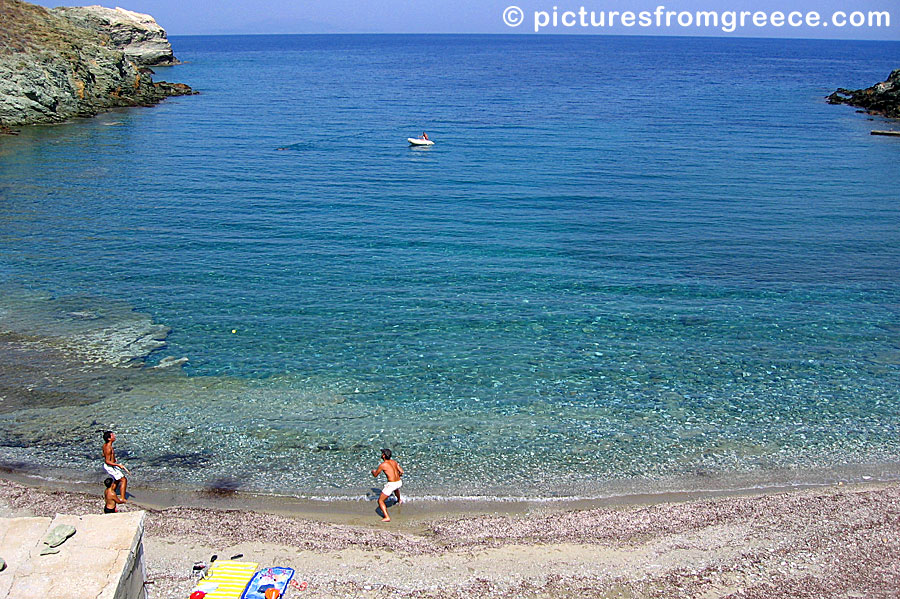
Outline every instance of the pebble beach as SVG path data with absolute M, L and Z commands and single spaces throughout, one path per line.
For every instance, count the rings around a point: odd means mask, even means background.
M 46 9 L 17 0 L 0 3 L 0 163 L 0 517 L 101 514 L 100 444 L 110 430 L 120 437 L 114 459 L 128 465 L 132 525 L 142 519 L 148 599 L 187 599 L 198 582 L 195 566 L 216 556 L 296 569 L 294 597 L 399 599 L 560 598 L 900 598 L 900 235 L 897 40 L 602 35 L 176 35 L 177 59 L 163 29 L 148 15 L 99 7 Z M 410 483 L 386 524 L 375 511 L 381 483 L 368 476 L 384 448 L 392 448 Z M 149 27 L 155 43 L 115 49 L 113 44 Z M 185 84 L 151 81 L 152 67 L 162 67 Z M 104 551 L 116 521 L 97 516 Z M 86 588 L 56 571 L 74 596 Z M 421 148 L 408 136 L 426 132 L 433 143 Z M 26 546 L 15 532 L 5 554 Z
M 857 484 L 839 485 L 746 496 L 732 496 L 575 510 L 540 506 L 521 514 L 441 515 L 413 503 L 393 508 L 391 525 L 380 524 L 368 504 L 360 504 L 358 518 L 330 520 L 320 512 L 307 517 L 204 507 L 175 507 L 147 510 L 144 543 L 150 598 L 184 599 L 196 583 L 190 567 L 216 553 L 222 559 L 238 554 L 262 567 L 278 565 L 296 568 L 298 580 L 309 582 L 306 591 L 291 590 L 289 596 L 316 598 L 361 597 L 377 598 L 588 597 L 664 597 L 751 598 L 896 597 L 900 582 L 900 483 Z M 0 514 L 10 516 L 96 513 L 100 502 L 94 495 L 33 487 L 3 479 L 0 483 Z M 125 510 L 141 509 L 134 499 Z

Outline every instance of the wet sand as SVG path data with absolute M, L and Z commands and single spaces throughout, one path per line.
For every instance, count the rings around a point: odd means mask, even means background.
M 223 559 L 239 553 L 263 566 L 284 565 L 296 568 L 298 579 L 309 582 L 308 590 L 287 596 L 318 598 L 347 597 L 399 598 L 566 597 L 896 597 L 900 582 L 900 483 L 876 484 L 842 485 L 751 495 L 712 497 L 673 501 L 671 497 L 581 509 L 555 508 L 551 505 L 516 507 L 517 513 L 489 513 L 479 505 L 469 514 L 414 502 L 392 509 L 393 523 L 382 525 L 368 502 L 338 507 L 316 506 L 305 515 L 204 507 L 148 508 L 144 546 L 152 598 L 184 598 L 192 588 L 191 565 L 217 554 Z M 37 515 L 98 513 L 101 506 L 98 495 L 34 487 L 4 479 L 0 484 L 0 512 L 4 515 Z M 141 489 L 134 489 L 138 495 L 126 509 L 139 509 Z M 219 499 L 206 497 L 208 506 Z

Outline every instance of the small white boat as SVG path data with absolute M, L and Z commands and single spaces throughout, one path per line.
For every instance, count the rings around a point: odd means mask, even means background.
M 408 138 L 408 141 L 411 146 L 430 146 L 434 145 L 434 142 L 430 140 L 421 138 Z

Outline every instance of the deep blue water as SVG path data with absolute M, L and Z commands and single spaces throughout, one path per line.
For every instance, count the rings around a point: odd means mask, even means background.
M 189 83 L 202 94 L 0 139 L 0 284 L 19 291 L 5 300 L 6 319 L 50 299 L 130 306 L 173 328 L 167 346 L 149 359 L 189 356 L 186 375 L 108 391 L 100 404 L 17 410 L 0 415 L 0 456 L 86 470 L 95 458 L 82 437 L 90 421 L 115 428 L 143 480 L 201 485 L 215 478 L 234 478 L 249 488 L 353 496 L 367 489 L 366 468 L 382 445 L 394 446 L 410 472 L 409 492 L 508 495 L 597 494 L 610 485 L 680 476 L 783 479 L 824 468 L 899 462 L 900 449 L 900 142 L 868 135 L 870 129 L 898 127 L 823 101 L 837 87 L 867 87 L 900 66 L 900 43 L 688 38 L 466 36 L 249 36 L 172 38 L 181 66 L 157 69 L 156 78 Z M 24 452 L 5 440 L 28 425 L 54 432 Z M 405 139 L 425 130 L 437 145 L 408 149 Z

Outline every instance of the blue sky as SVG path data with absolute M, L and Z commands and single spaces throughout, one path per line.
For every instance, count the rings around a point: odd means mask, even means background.
M 703 35 L 730 35 L 746 37 L 789 37 L 900 40 L 900 2 L 895 0 L 719 0 L 380 0 L 220 0 L 216 2 L 193 0 L 119 0 L 106 4 L 153 15 L 170 35 L 264 33 L 509 33 L 534 35 L 534 11 L 551 12 L 555 5 L 560 13 L 566 10 L 576 11 L 583 6 L 587 10 L 652 11 L 659 5 L 678 11 L 715 10 L 784 11 L 816 11 L 828 17 L 835 11 L 889 11 L 892 16 L 890 29 L 819 27 L 745 28 L 729 34 L 716 29 L 679 28 L 661 29 L 636 27 L 607 29 L 580 28 L 545 28 L 542 33 L 566 33 Z M 525 20 L 521 26 L 512 28 L 504 24 L 502 17 L 505 7 L 515 4 L 523 9 Z M 47 7 L 74 4 L 74 2 L 37 1 Z

